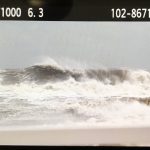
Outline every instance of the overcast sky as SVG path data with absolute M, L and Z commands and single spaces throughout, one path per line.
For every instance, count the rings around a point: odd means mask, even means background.
M 6 22 L 0 21 L 0 68 L 20 68 L 30 66 L 34 64 L 39 61 L 45 57 L 54 58 L 57 60 L 61 59 L 64 60 L 72 60 L 77 62 L 91 64 L 95 64 L 99 66 L 112 67 L 124 67 L 146 69 L 150 70 L 150 23 L 130 22 L 20 22 L 10 21 Z

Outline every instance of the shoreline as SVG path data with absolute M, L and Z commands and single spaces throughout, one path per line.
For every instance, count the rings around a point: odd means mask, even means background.
M 49 127 L 43 128 L 32 128 L 34 127 L 26 128 L 0 129 L 0 145 L 34 145 L 41 146 L 39 145 L 52 146 L 104 146 L 108 145 L 109 146 L 113 145 L 130 146 L 150 146 L 150 126 L 144 126 L 130 127 L 132 126 L 124 127 L 126 126 L 111 127 L 107 126 L 109 127 L 82 127 L 74 128 L 76 127 L 65 128 L 67 127 L 61 128 L 47 128 Z

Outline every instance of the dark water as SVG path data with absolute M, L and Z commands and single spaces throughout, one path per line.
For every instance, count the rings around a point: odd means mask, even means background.
M 49 65 L 36 65 L 28 68 L 12 70 L 13 69 L 0 70 L 0 127 L 8 126 L 49 125 L 55 126 L 57 125 L 61 125 L 65 126 L 69 124 L 73 125 L 84 124 L 89 125 L 124 124 L 122 125 L 131 124 L 150 124 L 150 106 L 146 105 L 144 101 L 149 100 L 150 94 L 150 73 L 146 71 L 142 70 L 120 69 L 83 69 L 85 70 L 66 69 Z M 139 102 L 143 100 L 143 103 Z

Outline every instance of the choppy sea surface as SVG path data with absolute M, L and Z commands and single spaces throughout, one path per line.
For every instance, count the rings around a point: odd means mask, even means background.
M 65 69 L 64 67 L 56 66 L 50 64 L 48 65 L 36 65 L 22 69 L 6 69 L 0 70 L 0 127 L 13 126 L 28 126 L 32 125 L 34 126 L 38 125 L 42 126 L 46 125 L 49 126 L 56 126 L 58 125 L 65 126 L 69 124 L 74 126 L 79 125 L 103 125 L 101 126 L 110 125 L 128 125 L 137 124 L 150 125 L 150 106 L 147 105 L 150 99 L 150 72 L 145 70 L 137 69 L 136 70 L 130 69 Z

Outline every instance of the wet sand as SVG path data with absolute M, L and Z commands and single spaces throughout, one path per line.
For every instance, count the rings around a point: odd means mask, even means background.
M 53 145 L 84 145 L 94 146 L 103 145 L 101 146 L 109 145 L 134 146 L 150 146 L 150 127 L 146 127 L 142 126 L 144 127 L 92 127 L 84 128 L 86 127 L 74 128 L 43 128 L 45 129 L 39 128 L 20 128 L 12 129 L 6 128 L 8 129 L 0 129 L 0 145 Z

